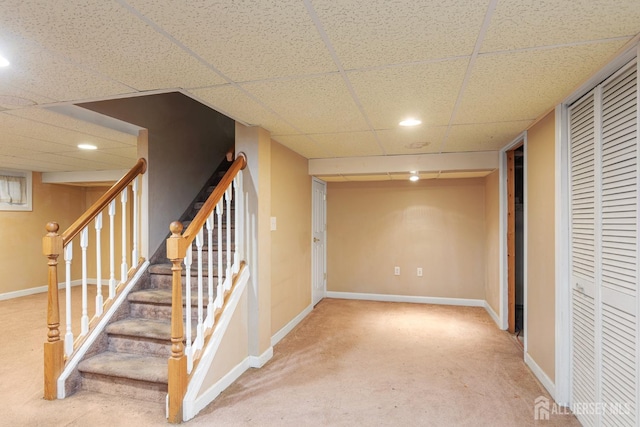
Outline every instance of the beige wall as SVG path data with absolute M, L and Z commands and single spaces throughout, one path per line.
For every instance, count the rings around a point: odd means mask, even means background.
M 555 209 L 554 205 L 555 195 L 554 170 L 555 166 L 555 114 L 552 112 L 528 130 L 526 161 L 526 189 L 527 199 L 525 208 L 527 216 L 527 323 L 525 327 L 528 343 L 528 353 L 552 381 L 555 381 L 555 228 Z
M 308 174 L 308 160 L 273 140 L 271 151 L 271 216 L 276 218 L 277 230 L 271 232 L 271 310 L 271 330 L 272 336 L 311 304 L 311 178 Z
M 485 299 L 485 207 L 484 203 L 485 185 L 484 178 L 475 179 L 425 180 L 417 182 L 371 182 L 329 183 L 327 199 L 328 290 L 333 291 L 437 297 Z M 401 267 L 401 276 L 394 276 L 394 266 Z M 417 277 L 416 270 L 423 267 L 424 277 Z
M 498 317 L 500 317 L 500 220 L 499 179 L 499 171 L 497 170 L 485 177 L 485 229 L 486 233 L 485 244 L 485 299 Z
M 66 229 L 86 208 L 85 189 L 81 187 L 41 183 L 41 173 L 33 172 L 33 210 L 29 212 L 7 211 L 0 211 L 0 270 L 2 274 L 0 281 L 0 294 L 28 289 L 47 285 L 47 261 L 42 252 L 42 237 L 46 234 L 45 226 L 48 221 L 57 221 L 60 226 L 60 233 Z M 60 256 L 59 261 L 60 268 L 65 264 Z M 59 278 L 63 277 L 60 272 Z

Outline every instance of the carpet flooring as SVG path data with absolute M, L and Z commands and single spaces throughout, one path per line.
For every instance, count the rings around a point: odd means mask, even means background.
M 578 422 L 572 415 L 552 414 L 548 421 L 534 419 L 534 400 L 540 396 L 550 397 L 523 362 L 522 350 L 511 336 L 497 328 L 484 309 L 478 308 L 325 299 L 286 337 L 274 347 L 274 357 L 261 369 L 250 369 L 187 425 L 202 426 L 578 426 Z M 8 334 L 4 345 L 0 346 L 0 399 L 3 403 L 0 426 L 165 426 L 164 405 L 82 391 L 62 401 L 43 401 L 42 396 L 42 345 L 46 335 L 45 315 L 46 294 L 39 294 L 0 302 L 0 323 Z

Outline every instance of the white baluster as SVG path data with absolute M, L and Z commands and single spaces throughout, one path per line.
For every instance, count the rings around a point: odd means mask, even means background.
M 191 276 L 192 252 L 189 248 L 184 261 L 185 265 L 186 282 L 185 289 L 186 287 L 185 298 L 185 318 L 186 322 L 185 335 L 185 340 L 186 344 L 185 349 L 185 354 L 187 357 L 187 370 L 189 374 L 193 366 L 193 361 L 191 333 L 191 326 L 192 328 L 191 319 Z
M 96 242 L 96 278 L 97 282 L 96 305 L 95 307 L 96 311 L 96 316 L 101 316 L 103 312 L 103 301 L 102 288 L 101 273 L 102 275 L 101 266 L 102 261 L 101 252 L 101 240 L 102 218 L 102 212 L 96 216 L 95 220 Z
M 206 322 L 206 327 L 209 328 L 213 326 L 215 306 L 214 308 L 213 289 L 213 253 L 212 249 L 214 212 L 212 212 L 206 221 L 207 235 L 208 240 L 207 244 L 208 254 L 208 265 L 207 263 L 208 271 L 208 298 Z
M 133 237 L 132 242 L 133 246 L 132 251 L 132 257 L 131 261 L 132 267 L 138 266 L 138 227 L 139 223 L 138 214 L 138 185 L 139 177 L 136 177 L 133 181 L 132 187 L 133 195 Z
M 196 334 L 195 350 L 202 349 L 204 333 L 203 325 L 204 327 L 203 318 L 203 261 L 202 257 L 203 241 L 203 229 L 201 228 L 196 236 L 196 244 L 198 260 L 197 292 L 198 296 L 198 306 L 197 310 L 198 314 L 198 320 Z
M 87 262 L 88 232 L 88 227 L 86 227 L 81 231 L 80 238 L 80 243 L 82 251 L 82 306 L 81 329 L 81 335 L 87 335 L 89 328 L 89 320 L 87 306 Z
M 233 187 L 235 192 L 234 205 L 235 210 L 234 213 L 234 237 L 233 241 L 235 246 L 234 250 L 233 265 L 233 273 L 236 274 L 239 272 L 240 262 L 238 249 L 239 245 L 239 204 L 241 197 L 239 186 L 240 173 L 233 179 Z
M 243 179 L 244 181 L 243 171 L 240 171 L 237 176 L 239 189 L 237 198 L 236 199 L 236 210 L 238 221 L 235 225 L 237 234 L 237 239 L 235 243 L 238 252 L 238 256 L 240 261 L 245 259 L 245 231 L 246 223 L 245 208 L 246 204 L 244 191 L 243 188 Z
M 217 221 L 217 243 L 218 251 L 217 274 L 217 279 L 218 281 L 216 294 L 215 305 L 216 308 L 222 308 L 224 300 L 223 275 L 223 259 L 222 236 L 222 225 L 223 203 L 221 199 L 216 207 Z
M 110 268 L 109 291 L 109 299 L 113 299 L 115 296 L 116 283 L 115 274 L 115 235 L 114 237 L 115 223 L 116 203 L 114 199 L 109 205 L 108 213 L 110 222 Z
M 73 243 L 71 240 L 64 250 L 64 257 L 66 269 L 66 284 L 65 289 L 66 297 L 65 301 L 66 305 L 66 332 L 64 340 L 64 351 L 67 356 L 71 355 L 73 351 L 73 343 L 74 341 L 71 322 L 72 317 L 71 294 L 71 264 L 73 256 Z
M 226 253 L 226 259 L 225 282 L 226 285 L 225 290 L 230 290 L 232 282 L 231 255 L 231 228 L 230 230 L 231 222 L 231 204 L 232 192 L 229 186 L 225 192 L 226 206 L 226 244 L 227 248 Z
M 126 283 L 128 267 L 127 266 L 127 236 L 126 229 L 127 231 L 126 222 L 127 218 L 126 207 L 128 195 L 128 188 L 125 188 L 121 194 L 122 220 L 122 233 L 121 237 L 122 243 L 122 252 L 121 275 L 121 283 Z

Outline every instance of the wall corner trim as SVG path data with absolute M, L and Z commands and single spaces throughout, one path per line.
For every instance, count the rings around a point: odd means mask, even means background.
M 289 322 L 271 337 L 271 345 L 274 346 L 280 341 L 298 325 L 312 310 L 313 306 L 311 304 L 308 306 Z
M 549 393 L 554 400 L 556 399 L 555 392 L 555 384 L 547 375 L 542 369 L 528 353 L 525 353 L 524 358 L 525 363 L 530 369 L 535 376 Z
M 248 361 L 249 367 L 254 368 L 262 368 L 273 356 L 273 345 L 260 355 L 258 356 L 248 356 Z
M 341 292 L 329 291 L 325 294 L 327 298 L 345 299 L 374 301 L 391 302 L 400 302 L 425 304 L 448 305 L 464 306 L 481 307 L 485 307 L 485 300 L 477 299 L 449 298 L 417 296 L 394 295 L 382 294 L 359 293 Z

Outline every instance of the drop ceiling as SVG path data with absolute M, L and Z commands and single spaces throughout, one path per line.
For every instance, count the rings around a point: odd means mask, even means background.
M 12 65 L 0 69 L 0 168 L 55 172 L 124 169 L 136 161 L 135 131 L 103 121 L 98 124 L 81 114 L 69 115 L 73 104 L 177 90 L 247 125 L 259 125 L 270 131 L 274 139 L 309 159 L 490 151 L 499 150 L 609 61 L 619 50 L 636 41 L 640 28 L 640 8 L 637 0 L 560 0 L 534 1 L 465 0 L 372 1 L 340 0 L 219 1 L 211 0 L 76 0 L 6 0 L 0 3 L 0 52 Z M 398 121 L 411 116 L 421 119 L 423 124 L 414 128 L 398 128 Z M 99 146 L 95 152 L 81 152 L 75 146 L 87 142 Z M 481 176 L 484 172 L 468 171 L 459 176 Z M 398 179 L 402 175 L 387 174 L 385 179 Z M 334 180 L 358 179 L 336 176 Z

